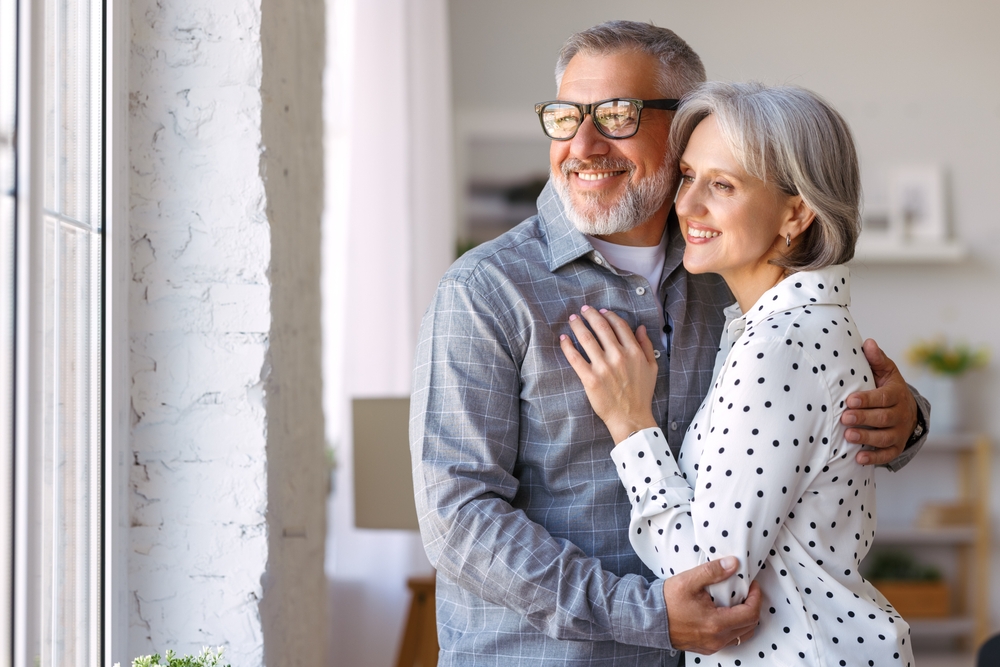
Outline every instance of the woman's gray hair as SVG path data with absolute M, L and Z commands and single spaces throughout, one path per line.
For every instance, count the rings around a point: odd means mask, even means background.
M 751 175 L 765 181 L 773 181 L 782 192 L 790 196 L 799 195 L 815 213 L 815 219 L 789 253 L 771 262 L 791 272 L 815 269 L 846 262 L 853 258 L 860 229 L 861 182 L 855 145 L 848 124 L 825 100 L 810 91 L 796 87 L 769 87 L 756 82 L 742 83 L 709 82 L 700 86 L 686 95 L 672 123 L 670 141 L 672 154 L 682 154 L 696 126 L 709 115 L 714 116 L 721 135 L 738 163 Z
M 618 20 L 603 23 L 573 35 L 567 40 L 560 51 L 555 70 L 556 85 L 559 89 L 567 65 L 576 54 L 581 52 L 592 55 L 608 54 L 623 51 L 633 51 L 647 54 L 659 59 L 661 66 L 658 79 L 660 94 L 668 98 L 679 98 L 706 79 L 705 69 L 700 58 L 689 45 L 671 30 L 640 22 Z

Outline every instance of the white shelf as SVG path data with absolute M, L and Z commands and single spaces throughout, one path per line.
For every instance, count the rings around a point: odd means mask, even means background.
M 961 433 L 955 434 L 938 434 L 930 433 L 920 453 L 952 453 L 964 451 L 970 451 L 974 449 L 978 441 L 979 435 Z
M 962 244 L 954 240 L 930 242 L 928 241 L 872 240 L 862 237 L 858 243 L 852 263 L 869 264 L 956 264 L 968 257 L 968 249 Z
M 886 527 L 876 530 L 875 537 L 876 544 L 880 546 L 893 545 L 949 545 L 972 544 L 976 537 L 976 529 L 972 526 L 960 526 L 956 527 L 939 527 L 926 529 L 920 528 L 896 527 Z
M 975 627 L 975 620 L 970 617 L 949 617 L 945 618 L 910 618 L 906 619 L 910 626 L 912 635 L 922 638 L 937 637 L 947 637 L 971 634 Z
M 547 145 L 551 142 L 545 135 L 532 108 L 506 108 L 498 109 L 490 107 L 465 107 L 457 109 L 454 117 L 455 131 L 459 141 L 480 140 L 498 141 L 521 140 L 532 141 Z

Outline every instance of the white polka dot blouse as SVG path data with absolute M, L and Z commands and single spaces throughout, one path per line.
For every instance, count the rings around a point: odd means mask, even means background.
M 713 388 L 694 417 L 676 462 L 659 428 L 641 431 L 616 446 L 611 455 L 632 503 L 630 539 L 635 551 L 653 571 L 665 578 L 712 559 L 733 555 L 740 559 L 738 574 L 708 589 L 717 605 L 728 606 L 744 601 L 751 581 L 758 581 L 763 593 L 761 622 L 752 639 L 707 657 L 689 653 L 688 665 L 779 665 L 868 666 L 913 665 L 908 625 L 877 590 L 861 577 L 857 568 L 872 544 L 876 528 L 873 468 L 855 463 L 858 446 L 847 442 L 839 420 L 849 393 L 874 387 L 872 374 L 861 348 L 862 340 L 849 314 L 849 272 L 844 265 L 793 274 L 765 293 L 745 315 L 732 305 L 716 362 Z

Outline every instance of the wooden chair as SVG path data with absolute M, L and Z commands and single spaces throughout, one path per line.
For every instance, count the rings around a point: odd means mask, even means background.
M 437 667 L 439 647 L 437 636 L 435 605 L 435 577 L 412 577 L 407 583 L 412 595 L 407 621 L 396 667 Z

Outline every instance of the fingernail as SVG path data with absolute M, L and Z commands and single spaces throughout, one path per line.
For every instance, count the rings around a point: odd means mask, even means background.
M 867 465 L 871 462 L 871 458 L 869 456 L 865 455 L 866 456 L 861 456 L 860 455 L 859 460 L 862 465 Z
M 604 314 L 608 312 L 608 310 L 606 309 L 601 309 L 598 311 L 602 314 Z
M 720 563 L 725 570 L 731 570 L 736 568 L 738 564 L 737 558 L 732 556 L 726 556 L 721 559 Z
M 862 407 L 862 403 L 860 398 L 852 397 L 847 400 L 848 407 L 853 409 L 857 409 Z
M 567 339 L 567 337 L 564 333 L 559 336 L 559 340 L 562 341 Z
M 855 430 L 849 430 L 845 432 L 845 438 L 850 442 L 855 443 L 860 441 L 860 434 Z
M 587 305 L 585 305 L 581 307 L 581 312 L 584 312 L 590 309 L 591 308 Z
M 569 317 L 570 322 L 571 321 L 576 321 L 574 320 L 578 319 L 577 315 L 573 314 Z
M 857 419 L 856 415 L 849 413 L 845 413 L 841 420 L 843 424 L 848 425 L 852 425 L 857 423 Z

